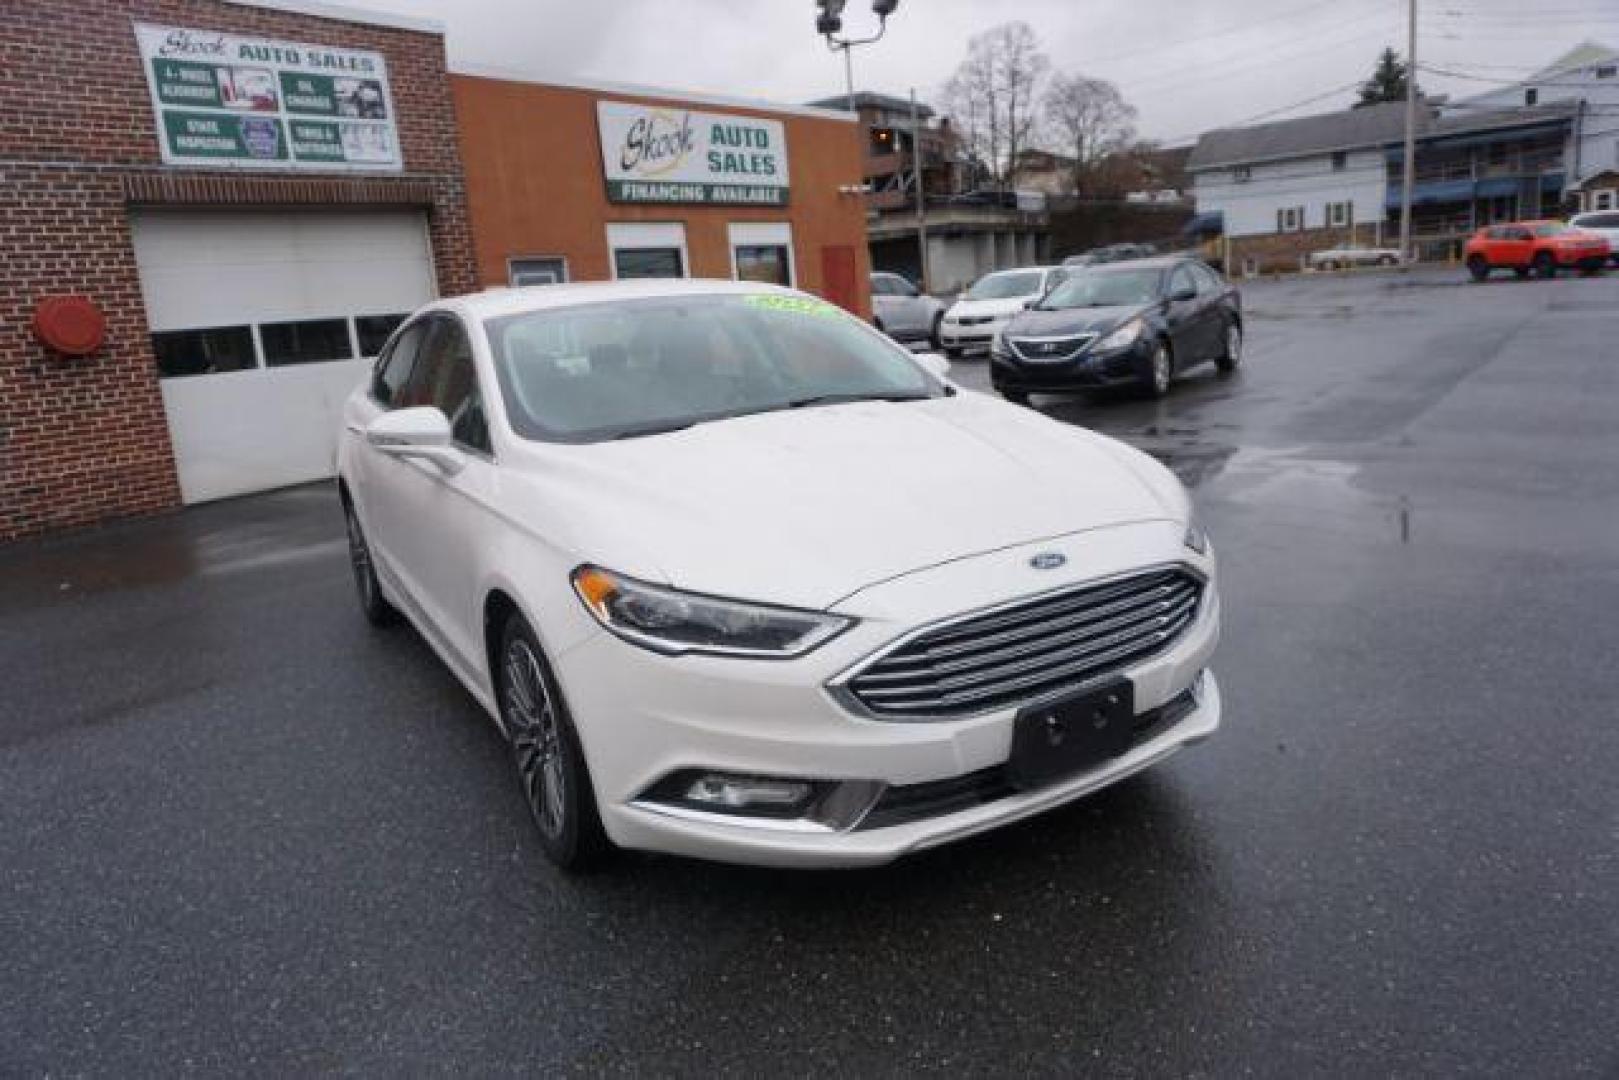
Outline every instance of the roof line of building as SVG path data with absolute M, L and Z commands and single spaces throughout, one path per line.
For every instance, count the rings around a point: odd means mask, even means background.
M 533 74 L 496 65 L 478 64 L 457 64 L 450 67 L 450 74 L 572 89 L 655 99 L 682 104 L 697 104 L 749 109 L 777 114 L 794 115 L 854 123 L 858 122 L 858 115 L 847 111 L 724 95 L 608 81 L 537 76 Z
M 424 17 L 410 16 L 373 9 L 352 7 L 323 0 L 224 0 L 229 4 L 244 7 L 277 10 L 289 13 L 369 25 L 408 30 L 444 36 L 447 28 L 442 21 Z

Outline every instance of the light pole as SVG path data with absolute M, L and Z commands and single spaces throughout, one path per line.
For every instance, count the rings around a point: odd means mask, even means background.
M 872 0 L 872 9 L 879 19 L 879 27 L 874 35 L 863 38 L 848 38 L 839 36 L 842 29 L 842 15 L 847 0 L 816 0 L 818 11 L 816 29 L 825 39 L 829 49 L 843 52 L 845 64 L 846 88 L 846 106 L 849 112 L 855 112 L 851 49 L 855 46 L 868 44 L 881 40 L 886 30 L 886 19 L 896 11 L 899 0 Z

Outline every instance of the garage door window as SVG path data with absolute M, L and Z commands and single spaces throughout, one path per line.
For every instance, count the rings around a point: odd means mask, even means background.
M 353 358 L 354 352 L 347 319 L 321 319 L 290 322 L 260 324 L 259 330 L 265 361 L 268 366 L 280 366 Z
M 251 326 L 234 326 L 158 332 L 150 335 L 160 375 L 166 378 L 235 371 L 257 367 L 257 362 Z
M 377 356 L 381 351 L 388 338 L 406 318 L 405 314 L 362 315 L 354 318 L 355 338 L 361 356 L 367 358 Z

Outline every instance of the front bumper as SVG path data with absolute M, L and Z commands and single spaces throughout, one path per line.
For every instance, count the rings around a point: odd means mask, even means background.
M 591 768 L 603 825 L 620 846 L 733 862 L 802 867 L 874 865 L 1029 816 L 1120 780 L 1213 733 L 1220 724 L 1219 686 L 1206 668 L 1218 638 L 1219 602 L 1210 561 L 1184 551 L 1179 528 L 1155 522 L 1079 534 L 1063 544 L 1071 567 L 1086 567 L 1086 579 L 1141 567 L 1144 559 L 1184 561 L 1208 579 L 1198 616 L 1167 649 L 1122 672 L 1134 683 L 1137 715 L 1179 703 L 1171 718 L 1145 732 L 1125 755 L 1036 791 L 988 787 L 981 799 L 934 804 L 939 812 L 849 821 L 835 828 L 811 822 L 756 819 L 658 805 L 642 798 L 660 779 L 685 769 L 802 780 L 863 782 L 885 791 L 924 792 L 943 782 L 992 779 L 1009 758 L 1016 708 L 961 719 L 907 722 L 864 718 L 849 712 L 826 687 L 834 677 L 914 626 L 1007 598 L 1006 576 L 969 561 L 928 571 L 855 597 L 837 609 L 862 615 L 861 623 L 815 652 L 793 661 L 749 661 L 703 656 L 663 657 L 602 633 L 560 655 L 556 666 Z M 1027 572 L 1026 559 L 1015 551 L 995 562 Z M 1042 579 L 1045 588 L 1069 583 Z
M 940 326 L 940 345 L 946 348 L 959 349 L 965 351 L 987 351 L 996 333 L 1008 322 L 1010 318 L 998 318 L 989 322 L 963 325 L 946 320 Z
M 1152 344 L 1145 335 L 1128 348 L 1094 355 L 1089 349 L 1072 360 L 1051 362 L 1021 360 L 1009 355 L 991 354 L 990 380 L 997 391 L 1040 392 L 1058 393 L 1139 383 L 1150 369 Z

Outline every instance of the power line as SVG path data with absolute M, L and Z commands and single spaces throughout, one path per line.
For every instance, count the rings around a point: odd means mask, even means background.
M 1265 59 L 1254 63 L 1232 66 L 1223 60 L 1218 62 L 1222 69 L 1216 73 L 1188 80 L 1184 79 L 1177 73 L 1142 83 L 1124 83 L 1132 95 L 1151 100 L 1169 90 L 1179 91 L 1190 85 L 1194 86 L 1246 75 L 1258 70 L 1273 70 L 1280 64 L 1340 50 L 1351 43 L 1386 34 L 1385 28 L 1372 28 L 1347 37 L 1330 41 L 1318 47 L 1287 54 L 1278 55 L 1273 47 Z M 1310 40 L 1320 41 L 1319 36 Z
M 1362 81 L 1358 79 L 1354 81 L 1299 101 L 1223 125 L 1218 128 L 1205 130 L 1217 130 L 1242 127 L 1263 120 L 1315 103 L 1359 87 Z M 1192 133 L 1165 138 L 1162 142 L 1174 142 L 1197 137 L 1204 132 Z

